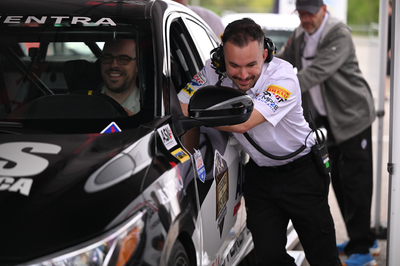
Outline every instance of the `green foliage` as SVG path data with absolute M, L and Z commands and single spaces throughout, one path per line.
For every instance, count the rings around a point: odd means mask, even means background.
M 237 12 L 252 12 L 259 13 L 272 12 L 275 0 L 189 0 L 189 4 L 200 3 L 200 5 L 209 9 L 220 15 L 222 14 L 222 12 L 227 10 Z M 348 10 L 347 23 L 350 25 L 364 25 L 368 26 L 372 22 L 378 23 L 379 19 L 379 0 L 348 0 Z
M 379 23 L 379 0 L 348 0 L 348 10 L 347 23 L 350 25 L 368 25 L 372 22 Z
M 200 5 L 211 10 L 220 15 L 222 12 L 227 10 L 237 12 L 247 12 L 262 13 L 271 12 L 274 4 L 274 0 L 197 0 L 200 1 Z M 190 0 L 189 3 L 190 5 L 195 0 Z

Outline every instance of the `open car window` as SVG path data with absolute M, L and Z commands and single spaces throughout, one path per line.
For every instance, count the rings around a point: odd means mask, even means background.
M 134 39 L 137 44 L 137 54 L 138 74 L 136 84 L 140 91 L 140 109 L 146 111 L 148 117 L 153 109 L 154 100 L 152 95 L 154 75 L 150 22 L 145 20 L 106 18 L 88 18 L 81 22 L 73 18 L 53 17 L 49 16 L 35 17 L 9 16 L 7 22 L 0 24 L 0 122 L 14 122 L 23 123 L 27 121 L 42 120 L 61 121 L 65 123 L 78 123 L 87 120 L 102 121 L 100 120 L 134 119 L 135 115 L 130 118 L 123 112 L 123 108 L 115 101 L 101 92 L 104 85 L 101 73 L 101 64 L 99 59 L 105 42 L 117 39 Z M 140 123 L 130 125 L 137 127 Z M 91 132 L 88 128 L 84 132 Z M 62 133 L 61 129 L 56 131 Z

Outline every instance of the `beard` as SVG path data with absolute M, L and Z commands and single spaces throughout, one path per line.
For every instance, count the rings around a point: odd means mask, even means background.
M 112 92 L 116 93 L 120 93 L 125 91 L 128 90 L 128 86 L 126 86 L 126 82 L 125 82 L 120 85 L 115 84 L 112 82 L 107 81 L 105 85 L 106 85 L 107 89 L 111 91 Z
M 105 74 L 105 78 L 104 78 L 107 89 L 115 93 L 120 93 L 125 91 L 129 89 L 128 83 L 128 79 L 127 74 L 122 71 L 113 69 L 109 69 Z M 117 73 L 121 74 L 120 75 L 120 77 L 118 80 L 114 80 L 108 77 L 110 72 Z
M 254 87 L 254 86 L 256 82 L 255 76 L 247 77 L 249 78 L 243 79 L 247 82 L 248 81 L 250 82 L 245 85 L 241 84 L 240 81 L 244 81 L 243 80 L 235 76 L 234 76 L 230 79 L 232 79 L 240 91 L 244 91 L 244 92 Z

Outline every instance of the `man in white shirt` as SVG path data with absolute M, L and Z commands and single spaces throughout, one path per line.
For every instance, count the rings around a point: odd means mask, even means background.
M 105 83 L 101 90 L 101 92 L 109 96 L 121 104 L 121 105 L 129 115 L 137 114 L 140 110 L 140 91 L 136 85 L 136 81 L 138 70 L 136 56 L 136 42 L 132 39 L 120 39 L 118 40 L 106 42 L 103 49 L 103 53 L 100 57 L 101 65 L 101 71 L 103 79 Z
M 185 113 L 190 97 L 203 86 L 216 84 L 219 80 L 221 72 L 227 75 L 220 85 L 246 92 L 254 101 L 254 109 L 249 119 L 244 123 L 231 126 L 219 127 L 220 130 L 232 132 L 250 156 L 250 160 L 245 166 L 245 188 L 244 193 L 247 215 L 247 226 L 251 232 L 259 265 L 275 265 L 296 266 L 294 260 L 286 251 L 285 247 L 288 221 L 292 220 L 304 249 L 309 264 L 313 266 L 337 266 L 341 265 L 338 255 L 334 225 L 328 203 L 329 173 L 321 174 L 312 155 L 311 148 L 315 143 L 308 124 L 304 118 L 301 103 L 301 93 L 299 83 L 292 66 L 287 62 L 272 56 L 274 51 L 261 28 L 252 20 L 247 18 L 233 22 L 226 27 L 222 37 L 222 45 L 214 53 L 211 60 L 207 61 L 205 66 L 177 96 Z M 261 147 L 261 152 L 248 141 L 243 133 L 248 133 L 251 139 Z M 265 151 L 271 155 L 264 155 Z

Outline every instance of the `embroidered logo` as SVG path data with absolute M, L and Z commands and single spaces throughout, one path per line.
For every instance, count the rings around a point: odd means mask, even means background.
M 196 74 L 193 78 L 191 82 L 192 85 L 196 86 L 200 86 L 205 84 L 206 82 L 206 77 L 204 76 L 202 72 L 200 72 Z
M 285 101 L 290 97 L 291 93 L 287 90 L 279 86 L 275 85 L 270 85 L 269 87 L 268 85 L 266 92 L 269 92 L 275 95 L 275 96 L 279 102 Z
M 188 94 L 190 96 L 192 96 L 193 95 L 195 91 L 191 85 L 187 84 L 182 90 Z

